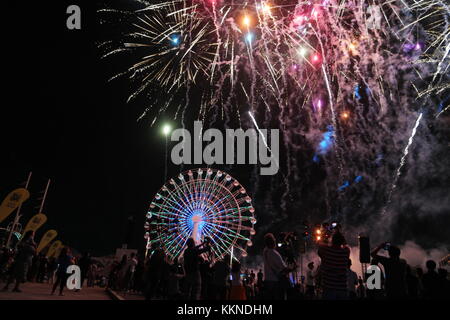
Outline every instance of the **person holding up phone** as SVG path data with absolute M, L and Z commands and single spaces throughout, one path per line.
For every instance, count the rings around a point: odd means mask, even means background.
M 378 259 L 376 260 L 383 265 L 385 273 L 385 289 L 387 298 L 392 299 L 401 299 L 406 297 L 406 268 L 407 264 L 405 260 L 400 258 L 401 250 L 397 247 L 392 245 L 388 242 L 384 242 L 375 248 L 371 253 L 372 258 Z M 382 249 L 388 251 L 389 257 L 383 256 L 378 255 L 378 252 Z

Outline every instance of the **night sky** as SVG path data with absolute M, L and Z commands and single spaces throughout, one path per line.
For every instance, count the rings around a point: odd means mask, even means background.
M 37 6 L 39 20 L 38 47 L 30 45 L 37 39 L 31 39 L 29 44 L 11 36 L 15 44 L 25 47 L 28 52 L 21 51 L 21 58 L 28 63 L 32 59 L 32 68 L 19 73 L 13 64 L 7 64 L 12 76 L 4 92 L 14 98 L 9 104 L 8 113 L 2 122 L 7 136 L 2 154 L 6 161 L 1 168 L 1 197 L 5 196 L 13 189 L 26 180 L 29 171 L 33 172 L 30 188 L 31 198 L 23 205 L 23 224 L 39 209 L 40 192 L 44 190 L 48 178 L 52 179 L 46 204 L 43 211 L 48 217 L 48 221 L 38 232 L 38 237 L 52 227 L 59 232 L 58 238 L 64 243 L 81 251 L 89 250 L 96 254 L 108 254 L 124 242 L 128 219 L 131 214 L 137 217 L 131 246 L 142 245 L 143 218 L 150 198 L 162 184 L 164 167 L 164 141 L 158 130 L 150 128 L 148 123 L 137 123 L 139 108 L 129 108 L 126 104 L 123 83 L 107 83 L 107 64 L 99 62 L 99 55 L 95 46 L 98 35 L 95 20 L 95 7 L 88 1 L 78 3 L 82 9 L 82 30 L 70 31 L 66 28 L 66 9 L 72 2 L 59 0 L 57 4 L 44 1 Z M 35 34 L 31 29 L 30 37 Z
M 151 127 L 149 120 L 137 122 L 147 103 L 142 99 L 130 104 L 125 103 L 131 88 L 126 81 L 107 82 L 113 71 L 121 67 L 100 60 L 101 54 L 96 45 L 99 41 L 115 34 L 116 30 L 101 28 L 96 10 L 104 7 L 103 2 L 83 1 L 60 1 L 56 4 L 43 1 L 34 5 L 27 15 L 37 12 L 32 18 L 37 20 L 37 30 L 28 30 L 31 42 L 27 43 L 9 33 L 10 41 L 23 50 L 10 56 L 20 65 L 7 64 L 11 78 L 5 92 L 14 93 L 14 103 L 6 111 L 3 137 L 7 137 L 4 149 L 6 161 L 1 168 L 0 194 L 2 198 L 26 181 L 29 171 L 33 172 L 30 187 L 31 198 L 22 206 L 22 225 L 26 223 L 38 210 L 47 179 L 52 179 L 43 212 L 48 216 L 47 222 L 37 233 L 37 240 L 49 229 L 55 229 L 59 233 L 57 238 L 65 244 L 82 252 L 89 251 L 96 255 L 110 254 L 124 243 L 129 226 L 128 217 L 135 216 L 129 247 L 144 249 L 144 218 L 151 200 L 164 181 L 165 141 L 159 125 Z M 78 4 L 82 11 L 82 30 L 67 30 L 66 25 L 66 8 L 72 4 Z M 180 169 L 169 162 L 169 176 L 178 173 Z M 128 1 L 108 1 L 110 5 L 122 5 Z M 31 62 L 31 66 L 24 67 L 21 73 L 23 61 Z M 168 121 L 174 123 L 171 119 L 162 117 L 161 122 Z M 7 223 L 14 217 L 13 213 L 2 225 Z M 245 177 L 247 170 L 240 168 Z

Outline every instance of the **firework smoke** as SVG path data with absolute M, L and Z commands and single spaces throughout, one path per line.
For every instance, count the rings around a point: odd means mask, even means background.
M 253 196 L 264 200 L 257 211 L 261 213 L 261 224 L 276 228 L 288 222 L 292 228 L 304 218 L 318 221 L 328 218 L 338 218 L 349 225 L 356 226 L 372 223 L 387 202 L 393 212 L 406 208 L 396 196 L 412 184 L 404 165 L 408 160 L 422 176 L 414 175 L 419 180 L 424 176 L 445 180 L 448 174 L 445 169 L 448 157 L 431 127 L 448 114 L 448 99 L 450 88 L 449 62 L 450 40 L 450 8 L 444 0 L 364 1 L 360 0 L 286 1 L 181 0 L 149 2 L 136 0 L 139 10 L 100 9 L 100 13 L 107 23 L 119 23 L 124 32 L 99 44 L 105 60 L 132 62 L 127 69 L 112 75 L 112 79 L 126 78 L 133 85 L 128 102 L 140 96 L 145 97 L 141 122 L 150 117 L 152 126 L 162 114 L 182 119 L 183 128 L 186 113 L 210 126 L 221 118 L 227 126 L 251 127 L 256 124 L 255 117 L 262 120 L 261 124 L 279 128 L 282 133 L 284 162 L 280 164 L 280 175 L 267 182 L 269 189 L 252 187 L 259 192 Z M 312 161 L 324 134 L 331 125 L 333 129 L 333 151 L 320 155 L 320 161 Z M 421 172 L 436 156 L 444 152 L 441 164 L 428 172 Z M 419 158 L 414 156 L 413 141 L 424 150 Z M 413 132 L 409 136 L 412 118 L 416 119 Z M 418 124 L 422 123 L 420 134 L 415 135 Z M 359 183 L 344 183 L 360 177 Z M 250 113 L 251 119 L 240 115 Z M 406 148 L 404 142 L 409 138 Z

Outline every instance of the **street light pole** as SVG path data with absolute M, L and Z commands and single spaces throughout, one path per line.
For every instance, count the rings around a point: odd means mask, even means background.
M 165 183 L 167 179 L 168 163 L 167 165 L 168 151 L 168 145 L 167 134 L 165 137 L 165 165 L 164 182 L 162 183 Z
M 165 137 L 165 159 L 164 178 L 164 182 L 162 183 L 165 183 L 167 179 L 168 167 L 168 135 L 169 135 L 171 131 L 171 127 L 169 124 L 165 124 L 167 125 L 164 125 L 162 131 Z
M 18 208 L 16 213 L 15 218 L 8 236 L 8 241 L 7 239 L 6 247 L 9 248 L 10 246 L 12 235 L 18 223 L 21 216 L 20 215 L 20 214 L 22 203 L 21 203 Z M 26 181 L 25 189 L 28 189 L 29 184 L 31 179 L 32 173 L 31 171 L 28 176 L 27 183 Z

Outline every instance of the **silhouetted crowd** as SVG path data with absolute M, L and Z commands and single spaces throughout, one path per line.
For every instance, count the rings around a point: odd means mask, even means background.
M 400 299 L 450 299 L 450 283 L 447 270 L 443 268 L 438 269 L 435 261 L 430 260 L 426 261 L 426 272 L 420 266 L 414 269 L 401 257 L 401 250 L 397 247 L 382 243 L 371 252 L 372 260 L 361 279 L 351 268 L 352 262 L 349 257 L 350 251 L 342 234 L 338 232 L 333 235 L 330 245 L 323 243 L 319 244 L 318 254 L 321 262 L 316 269 L 313 263 L 309 263 L 306 279 L 306 298 L 311 299 L 321 298 L 328 300 L 380 300 L 387 299 L 391 300 Z M 381 248 L 388 252 L 388 256 L 378 255 Z M 377 280 L 375 270 L 379 270 L 379 276 Z
M 85 253 L 82 257 L 78 258 L 72 255 L 70 249 L 66 247 L 63 248 L 57 257 L 48 257 L 42 253 L 37 253 L 37 246 L 34 240 L 34 233 L 31 230 L 24 235 L 22 240 L 18 243 L 17 248 L 10 249 L 6 247 L 1 248 L 0 253 L 0 281 L 6 283 L 2 290 L 7 292 L 10 288 L 10 285 L 14 284 L 12 292 L 21 292 L 20 285 L 25 282 L 48 283 L 51 288 L 50 293 L 55 295 L 55 291 L 59 288 L 59 295 L 64 295 L 63 291 L 66 285 L 68 277 L 67 268 L 71 265 L 77 265 L 80 267 L 81 287 L 85 284 L 90 287 L 97 285 L 102 286 L 106 286 L 106 281 L 100 276 L 103 266 L 92 260 L 89 253 Z
M 413 269 L 401 256 L 401 250 L 393 245 L 387 250 L 388 256 L 379 255 L 379 251 L 387 246 L 383 243 L 372 251 L 372 260 L 369 266 L 377 266 L 380 271 L 378 279 L 374 280 L 370 289 L 368 283 L 373 272 L 369 271 L 361 278 L 352 269 L 349 249 L 343 235 L 337 231 L 331 238 L 329 243 L 319 243 L 317 252 L 321 263 L 316 267 L 313 262 L 307 263 L 306 277 L 295 278 L 298 267 L 294 264 L 288 264 L 277 250 L 275 237 L 269 233 L 264 237 L 265 247 L 262 253 L 263 259 L 263 268 L 255 270 L 243 270 L 238 260 L 230 260 L 229 254 L 216 261 L 211 258 L 208 246 L 204 244 L 196 245 L 193 239 L 188 239 L 182 259 L 171 260 L 161 248 L 155 247 L 151 249 L 146 260 L 130 257 L 137 260 L 131 264 L 135 266 L 133 276 L 126 276 L 131 261 L 125 255 L 121 262 L 117 262 L 111 272 L 109 285 L 115 289 L 130 291 L 143 294 L 147 300 L 157 299 L 162 300 L 293 300 L 301 299 L 350 300 L 415 299 L 449 299 L 450 283 L 446 269 L 437 267 L 437 263 L 431 260 L 426 262 L 426 271 L 419 267 Z
M 349 248 L 344 237 L 340 232 L 336 232 L 330 237 L 330 241 L 317 243 L 317 252 L 320 262 L 317 267 L 314 262 L 307 262 L 306 276 L 297 278 L 299 268 L 294 261 L 287 262 L 277 249 L 275 237 L 269 233 L 264 236 L 263 266 L 255 270 L 243 269 L 239 261 L 227 255 L 218 260 L 214 259 L 208 242 L 196 244 L 194 239 L 188 239 L 185 250 L 179 259 L 171 260 L 161 248 L 153 246 L 144 258 L 133 253 L 112 264 L 104 275 L 103 264 L 94 261 L 88 253 L 79 258 L 74 257 L 68 248 L 63 248 L 57 258 L 48 258 L 42 254 L 36 254 L 36 247 L 33 232 L 26 234 L 15 250 L 2 248 L 0 254 L 0 280 L 5 283 L 3 290 L 7 292 L 14 283 L 13 291 L 21 293 L 20 284 L 26 281 L 50 284 L 52 295 L 58 289 L 61 296 L 68 277 L 67 268 L 75 263 L 81 269 L 81 285 L 107 287 L 122 293 L 143 294 L 147 300 L 294 300 L 302 299 L 311 300 L 321 299 L 332 300 L 433 299 L 449 299 L 450 283 L 447 270 L 431 260 L 425 262 L 426 271 L 419 267 L 411 267 L 401 256 L 401 250 L 397 247 L 383 243 L 373 249 L 371 263 L 364 269 L 366 273 L 361 277 L 353 271 Z M 378 254 L 383 248 L 388 256 Z

